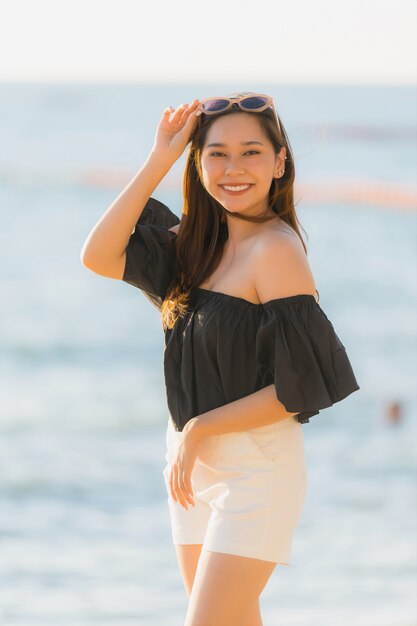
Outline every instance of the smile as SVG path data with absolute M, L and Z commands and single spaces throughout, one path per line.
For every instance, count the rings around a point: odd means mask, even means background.
M 221 188 L 230 193 L 236 194 L 240 193 L 244 193 L 246 191 L 253 185 L 251 184 L 247 184 L 243 185 L 220 185 Z

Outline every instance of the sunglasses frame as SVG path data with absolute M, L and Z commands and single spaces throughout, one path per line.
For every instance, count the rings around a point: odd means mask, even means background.
M 281 128 L 275 108 L 272 97 L 266 94 L 261 94 L 257 93 L 255 94 L 250 94 L 237 98 L 221 96 L 217 96 L 206 98 L 198 103 L 197 109 L 206 115 L 214 115 L 225 112 L 231 108 L 233 104 L 238 104 L 240 109 L 246 112 L 253 112 L 255 113 L 264 111 L 265 109 L 269 107 L 273 110 L 278 127 L 281 133 Z M 226 100 L 229 104 L 219 111 L 205 111 L 202 104 L 213 100 Z M 266 98 L 267 102 L 263 105 L 254 109 L 245 108 L 241 103 L 244 99 L 259 97 Z

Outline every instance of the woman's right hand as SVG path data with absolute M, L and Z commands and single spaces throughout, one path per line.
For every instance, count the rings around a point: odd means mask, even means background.
M 197 108 L 199 101 L 195 98 L 190 105 L 186 104 L 181 105 L 175 109 L 172 107 L 167 107 L 164 111 L 158 126 L 154 142 L 151 153 L 159 156 L 165 160 L 175 162 L 182 154 L 190 140 L 192 134 L 198 121 Z

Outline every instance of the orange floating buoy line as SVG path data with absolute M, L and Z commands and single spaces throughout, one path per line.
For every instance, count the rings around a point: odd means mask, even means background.
M 315 179 L 313 183 L 307 180 L 295 183 L 296 195 L 303 202 L 318 204 L 340 203 L 352 205 L 369 205 L 378 206 L 394 210 L 412 212 L 417 211 L 417 186 L 400 182 L 389 182 L 371 179 L 345 179 L 326 181 L 319 181 Z M 86 171 L 80 176 L 79 183 L 82 185 L 101 188 L 120 188 L 126 185 L 136 172 L 121 169 L 107 168 L 95 168 Z M 161 183 L 161 188 L 170 189 L 181 189 L 182 173 L 178 171 L 170 171 Z

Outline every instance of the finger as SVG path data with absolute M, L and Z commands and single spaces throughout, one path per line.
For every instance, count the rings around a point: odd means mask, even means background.
M 190 504 L 194 505 L 192 498 L 192 487 L 188 472 L 185 470 L 179 470 L 178 477 L 179 487 L 184 497 Z
M 179 489 L 184 500 L 184 502 L 187 502 L 194 506 L 194 503 L 190 495 L 190 491 L 192 494 L 192 489 L 186 476 L 186 472 L 179 470 L 178 473 L 178 481 Z
M 186 112 L 188 114 L 192 113 L 197 108 L 199 103 L 198 99 L 194 99 L 188 106 L 188 108 Z
M 193 507 L 194 505 L 192 484 L 187 474 L 184 472 L 182 476 L 183 491 L 186 495 L 188 501 Z
M 188 114 L 186 118 L 183 118 L 183 121 L 180 123 L 182 124 L 184 129 L 188 132 L 189 128 L 194 126 L 195 122 L 199 119 L 196 114 L 197 112 L 194 110 Z
M 179 474 L 177 465 L 174 465 L 174 476 L 173 480 L 174 490 L 177 497 L 180 503 L 184 508 L 188 509 L 187 504 L 181 489 L 179 482 Z
M 175 110 L 172 117 L 171 122 L 176 122 L 180 121 L 181 118 L 184 111 L 188 105 L 184 104 L 182 104 Z
M 186 123 L 190 117 L 195 118 L 195 113 L 198 105 L 198 101 L 196 99 L 183 113 L 181 119 L 181 123 Z
M 183 484 L 182 479 L 181 481 L 179 476 L 178 486 L 178 490 L 181 495 L 181 500 L 182 504 L 187 511 L 188 509 L 189 499 Z
M 196 112 L 199 111 L 201 115 L 201 111 L 198 109 L 200 102 L 198 98 L 195 98 L 190 105 L 190 107 L 189 107 L 192 112 Z
M 169 121 L 170 116 L 172 112 L 172 109 L 169 107 L 165 108 L 161 117 L 161 120 L 165 121 Z
M 190 111 L 187 107 L 183 112 L 179 120 L 179 124 L 185 124 L 190 115 Z
M 184 500 L 182 495 L 178 487 L 178 473 L 177 466 L 174 464 L 172 468 L 170 482 L 171 494 L 175 502 L 180 503 L 184 507 Z
M 190 105 L 186 103 L 181 104 L 180 106 L 176 108 L 172 106 L 167 107 L 164 111 L 163 116 L 169 119 L 172 114 L 171 122 L 176 122 L 180 121 L 182 117 L 184 117 L 191 112 L 198 106 L 198 99 L 194 99 Z

